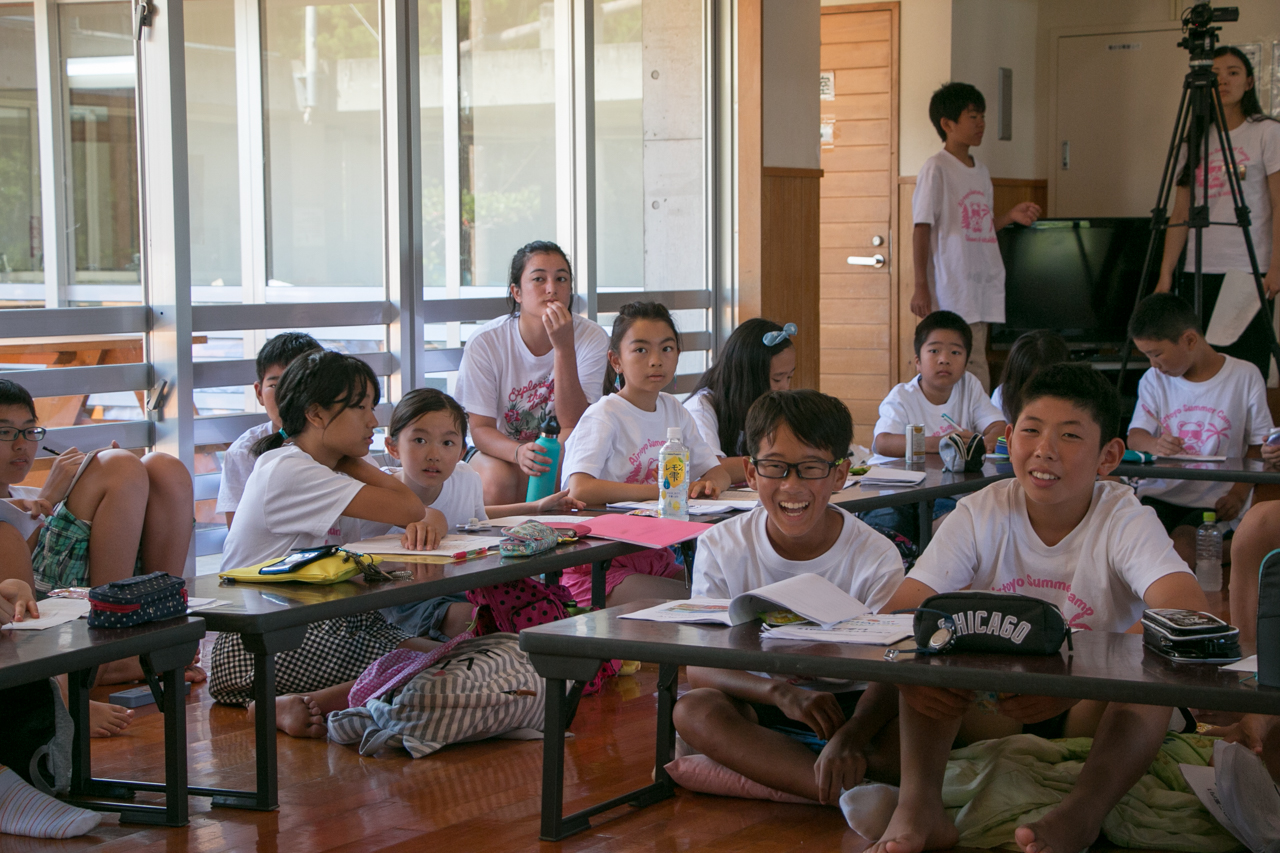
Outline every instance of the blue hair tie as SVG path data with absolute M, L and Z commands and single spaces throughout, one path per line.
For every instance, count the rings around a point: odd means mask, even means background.
M 798 333 L 798 329 L 795 323 L 787 323 L 781 330 L 768 332 L 763 337 L 763 343 L 767 346 L 775 346 L 785 341 Z
M 285 429 L 281 428 L 278 433 L 282 439 L 287 441 L 289 437 Z

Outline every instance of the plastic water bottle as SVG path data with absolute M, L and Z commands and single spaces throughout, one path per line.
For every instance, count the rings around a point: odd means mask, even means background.
M 670 427 L 667 431 L 668 440 L 660 450 L 659 463 L 661 517 L 689 521 L 688 498 L 689 450 L 682 442 L 682 430 L 678 427 Z
M 1208 591 L 1220 591 L 1222 586 L 1222 556 L 1223 536 L 1216 523 L 1216 514 L 1212 512 L 1204 512 L 1204 523 L 1197 528 L 1196 541 L 1196 576 L 1203 590 Z
M 561 428 L 553 412 L 542 425 L 540 437 L 534 442 L 541 450 L 542 454 L 550 458 L 550 466 L 547 472 L 529 478 L 526 496 L 526 501 L 531 502 L 540 500 L 554 494 L 557 490 L 559 461 L 561 453 L 561 445 L 558 438 Z

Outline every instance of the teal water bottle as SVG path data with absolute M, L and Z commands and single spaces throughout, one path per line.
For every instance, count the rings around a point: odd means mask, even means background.
M 550 468 L 546 473 L 529 477 L 526 500 L 532 502 L 548 497 L 556 492 L 558 469 L 561 452 L 561 445 L 558 437 L 561 429 L 553 412 L 542 425 L 540 437 L 535 442 L 541 449 L 542 454 L 550 458 Z

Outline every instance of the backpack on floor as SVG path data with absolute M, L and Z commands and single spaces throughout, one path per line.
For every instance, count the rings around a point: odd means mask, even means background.
M 447 745 L 501 736 L 529 739 L 544 730 L 544 680 L 536 673 L 527 655 L 519 649 L 516 634 L 497 633 L 463 640 L 399 688 L 366 701 L 364 705 L 332 713 L 328 719 L 329 739 L 342 744 L 359 744 L 360 755 L 371 756 L 388 747 L 403 747 L 416 759 L 432 754 Z
M 6 717 L 5 735 L 0 740 L 0 764 L 10 767 L 30 784 L 47 794 L 65 793 L 70 789 L 71 773 L 71 747 L 74 734 L 74 724 L 62 700 L 60 689 L 54 680 L 46 679 L 0 690 L 0 706 Z

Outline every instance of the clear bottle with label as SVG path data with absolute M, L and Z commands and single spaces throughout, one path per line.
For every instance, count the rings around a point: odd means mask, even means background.
M 1223 536 L 1216 522 L 1216 513 L 1206 511 L 1203 516 L 1204 522 L 1197 528 L 1196 539 L 1196 565 L 1195 572 L 1202 589 L 1206 591 L 1221 591 L 1223 578 L 1222 560 Z
M 689 521 L 688 504 L 690 450 L 682 443 L 682 430 L 678 427 L 670 427 L 667 431 L 668 440 L 660 450 L 659 459 L 660 512 L 662 517 L 685 521 Z

